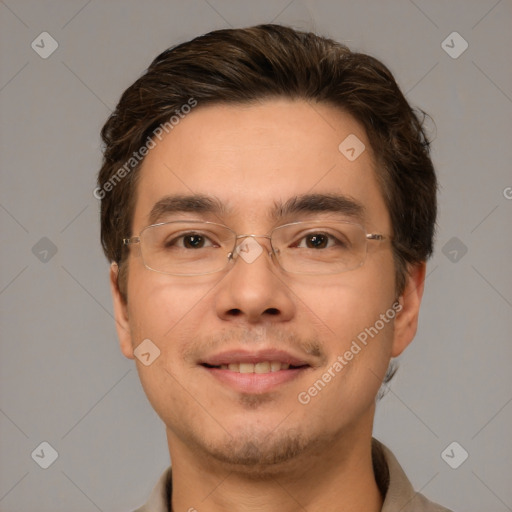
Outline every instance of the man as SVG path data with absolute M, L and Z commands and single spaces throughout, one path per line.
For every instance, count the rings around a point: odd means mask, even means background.
M 95 195 L 101 199 L 102 244 L 111 264 L 110 278 L 122 354 L 135 360 L 146 396 L 165 424 L 172 467 L 162 477 L 142 511 L 385 511 L 446 511 L 415 492 L 391 452 L 371 437 L 376 398 L 382 383 L 393 376 L 390 361 L 406 348 L 415 335 L 427 260 L 431 253 L 436 213 L 436 179 L 421 121 L 408 105 L 387 68 L 373 57 L 355 53 L 331 40 L 274 24 L 245 29 L 216 31 L 163 52 L 124 94 L 102 132 L 106 152 Z

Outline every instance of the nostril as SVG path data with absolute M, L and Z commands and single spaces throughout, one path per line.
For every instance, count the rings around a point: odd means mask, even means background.
M 274 316 L 279 314 L 279 310 L 275 308 L 269 308 L 264 312 L 266 313 Z

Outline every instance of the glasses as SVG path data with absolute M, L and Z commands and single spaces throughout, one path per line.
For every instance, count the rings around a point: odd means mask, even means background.
M 284 271 L 291 273 L 313 275 L 337 274 L 353 270 L 363 265 L 366 257 L 368 241 L 382 241 L 391 237 L 380 234 L 367 234 L 362 226 L 352 222 L 323 220 L 291 223 L 274 228 L 269 235 L 237 234 L 227 226 L 211 222 L 179 220 L 146 226 L 137 237 L 123 239 L 123 245 L 139 244 L 143 263 L 147 269 L 165 274 L 180 276 L 195 276 L 215 273 L 224 269 L 240 255 L 248 264 L 254 262 L 265 249 L 255 239 L 264 238 L 269 240 L 271 249 L 268 253 Z

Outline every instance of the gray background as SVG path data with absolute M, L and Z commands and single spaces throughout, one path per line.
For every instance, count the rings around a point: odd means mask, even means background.
M 377 411 L 375 434 L 394 451 L 417 489 L 456 511 L 512 511 L 510 424 L 512 419 L 511 335 L 512 291 L 510 219 L 512 210 L 512 146 L 510 139 L 512 104 L 512 1 L 336 1 L 278 0 L 257 2 L 221 0 L 170 1 L 0 0 L 0 101 L 2 115 L 0 129 L 2 184 L 0 191 L 1 254 L 0 297 L 2 340 L 0 359 L 0 507 L 1 511 L 50 512 L 128 511 L 143 503 L 169 459 L 163 425 L 145 399 L 133 362 L 124 358 L 118 349 L 108 285 L 108 266 L 99 247 L 98 201 L 92 195 L 100 159 L 99 130 L 122 93 L 162 49 L 213 29 L 275 21 L 328 35 L 379 58 L 390 67 L 411 103 L 427 110 L 436 122 L 433 155 L 441 183 L 439 227 L 435 257 L 431 261 L 417 339 L 401 359 L 401 368 Z M 440 453 L 455 440 L 470 454 L 457 470 L 447 466 Z M 45 440 L 58 452 L 58 458 L 47 470 L 38 466 L 30 454 Z M 470 44 L 458 58 L 452 58 L 440 44 L 455 30 Z M 30 46 L 46 30 L 60 46 L 45 60 Z M 451 458 L 456 461 L 462 453 L 458 447 Z M 446 42 L 458 51 L 461 42 Z

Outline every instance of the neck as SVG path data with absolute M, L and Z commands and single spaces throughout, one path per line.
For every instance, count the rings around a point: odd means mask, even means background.
M 213 460 L 206 455 L 193 452 L 169 431 L 167 432 L 173 467 L 172 474 L 173 485 L 172 510 L 220 512 L 224 510 L 278 512 L 294 512 L 301 510 L 329 512 L 351 512 L 356 511 L 377 512 L 381 510 L 382 500 L 374 475 L 371 452 L 371 428 L 370 431 L 344 436 L 321 452 L 303 455 L 294 460 L 269 468 L 242 468 Z

